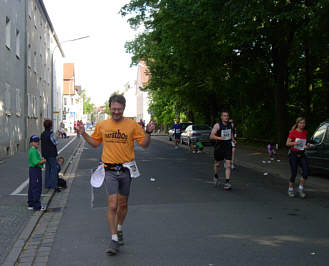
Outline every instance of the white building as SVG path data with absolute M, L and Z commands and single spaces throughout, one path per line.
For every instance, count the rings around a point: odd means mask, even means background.
M 83 120 L 83 102 L 82 91 L 81 86 L 75 86 L 75 76 L 74 63 L 65 63 L 63 66 L 64 81 L 63 90 L 63 122 L 67 131 L 73 134 L 74 130 L 74 123 L 79 120 Z

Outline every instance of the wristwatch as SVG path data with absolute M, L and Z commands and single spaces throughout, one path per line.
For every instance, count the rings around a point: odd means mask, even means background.
M 151 135 L 152 132 L 144 131 L 148 134 Z

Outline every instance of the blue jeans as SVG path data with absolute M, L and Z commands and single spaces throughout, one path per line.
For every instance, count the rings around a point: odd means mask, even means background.
M 289 161 L 291 172 L 291 176 L 289 181 L 292 183 L 294 183 L 297 175 L 297 171 L 298 165 L 302 168 L 302 177 L 306 180 L 308 176 L 308 163 L 307 158 L 304 153 L 299 153 L 292 151 L 290 151 L 289 157 Z
M 41 197 L 42 187 L 42 172 L 40 167 L 30 167 L 29 170 L 29 178 L 28 197 L 28 205 L 29 207 L 33 207 L 34 210 L 39 210 L 41 206 L 40 197 Z
M 47 159 L 46 157 L 46 162 L 45 181 L 45 188 L 51 189 L 55 189 L 58 187 L 57 180 L 57 174 L 56 161 L 57 163 L 56 157 L 49 157 Z

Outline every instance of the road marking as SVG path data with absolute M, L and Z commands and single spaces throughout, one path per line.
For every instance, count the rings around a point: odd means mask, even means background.
M 58 155 L 59 154 L 68 146 L 78 137 L 76 136 L 66 144 L 63 148 L 58 151 Z
M 27 186 L 29 182 L 29 178 L 25 180 L 20 186 L 16 188 L 17 189 L 10 194 L 11 195 L 17 195 Z
M 20 194 L 20 192 L 22 192 L 24 188 L 28 185 L 29 181 L 29 178 L 27 178 L 20 186 L 15 189 L 15 191 L 14 191 L 9 195 L 23 196 L 27 196 L 27 194 Z M 58 151 L 58 155 L 70 145 L 77 137 L 76 135 L 75 137 L 68 142 L 65 146 Z

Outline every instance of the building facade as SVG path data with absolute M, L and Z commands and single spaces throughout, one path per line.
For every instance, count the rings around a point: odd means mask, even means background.
M 29 137 L 33 134 L 40 135 L 43 129 L 42 125 L 45 118 L 52 119 L 54 98 L 58 97 L 55 93 L 53 86 L 58 78 L 52 75 L 57 73 L 53 68 L 53 62 L 58 62 L 51 57 L 56 46 L 60 52 L 55 56 L 62 57 L 64 54 L 46 9 L 42 0 L 2 0 L 0 3 L 0 17 L 5 19 L 0 24 L 0 134 L 0 158 L 10 156 L 19 151 L 24 151 L 28 148 Z
M 58 120 L 54 120 L 53 110 L 54 112 L 54 103 L 59 101 L 54 99 L 58 96 L 60 100 L 62 95 L 56 95 L 57 91 L 55 86 L 57 78 L 53 76 L 56 73 L 54 65 L 55 61 L 53 57 L 55 49 L 58 47 L 63 57 L 64 55 L 53 26 L 44 5 L 43 1 L 37 0 L 27 0 L 26 29 L 27 34 L 26 45 L 27 58 L 26 67 L 26 75 L 27 79 L 26 88 L 27 92 L 25 113 L 27 114 L 26 121 L 26 127 L 27 137 L 34 134 L 39 135 L 43 130 L 43 121 L 46 119 L 53 119 L 53 130 L 57 129 Z
M 81 86 L 77 86 L 75 83 L 75 74 L 74 63 L 64 63 L 63 68 L 63 121 L 65 128 L 68 132 L 73 133 L 74 131 L 74 123 L 79 120 L 83 120 L 83 103 L 82 90 Z
M 149 80 L 148 68 L 147 67 L 145 62 L 144 61 L 140 61 L 138 65 L 137 73 L 136 88 L 136 93 L 137 109 L 136 120 L 140 122 L 141 119 L 147 123 L 150 119 L 151 117 L 148 111 L 149 106 L 149 102 L 148 93 L 145 91 L 140 90 L 143 89 L 146 85 Z
M 26 134 L 25 128 L 24 109 L 25 81 L 25 45 L 26 39 L 25 18 L 26 10 L 25 1 L 8 1 L 0 1 L 0 15 L 1 19 L 0 34 L 0 122 L 0 158 L 12 155 L 16 152 L 24 150 L 24 141 Z

